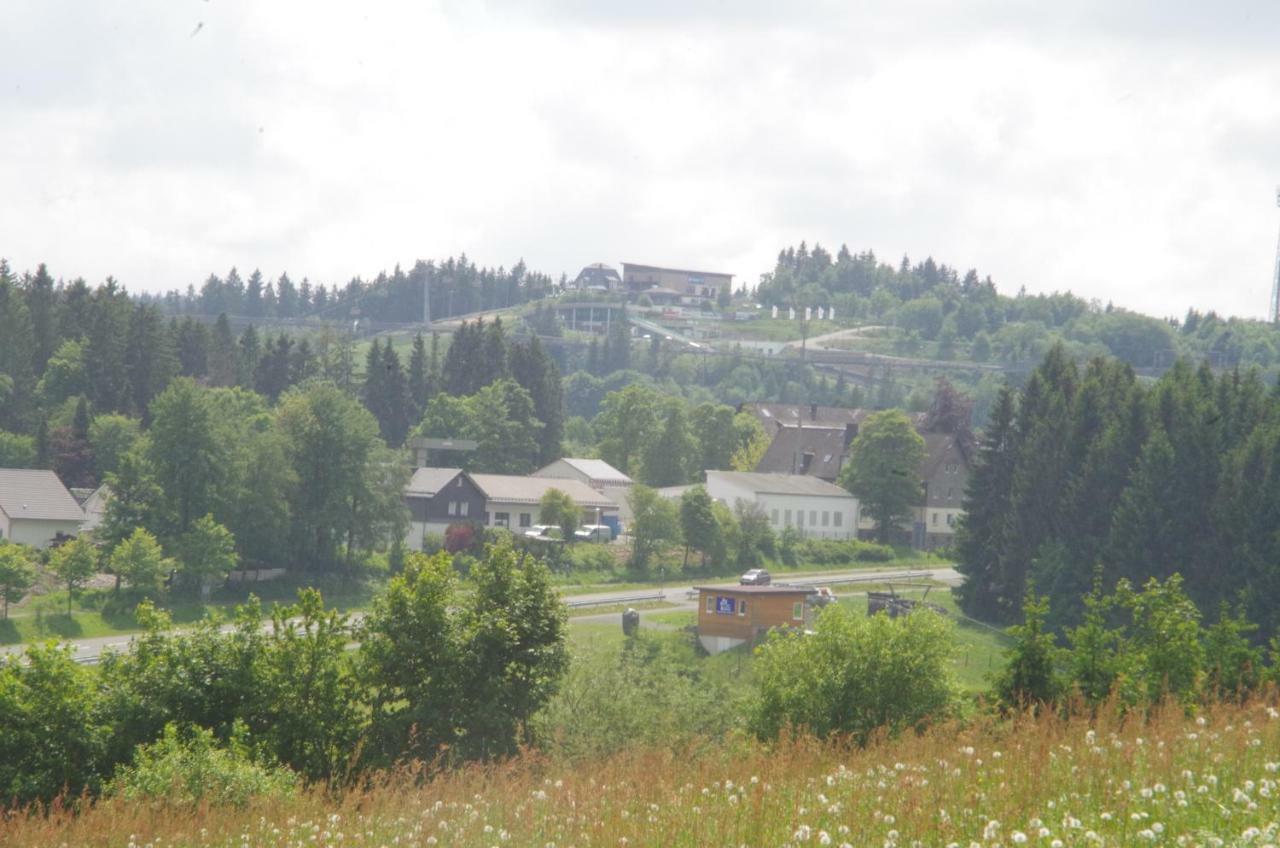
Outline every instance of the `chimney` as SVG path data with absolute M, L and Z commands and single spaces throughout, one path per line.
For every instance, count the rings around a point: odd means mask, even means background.
M 810 420 L 816 422 L 818 417 L 818 404 L 812 402 L 809 407 L 810 415 Z
M 851 422 L 847 422 L 845 426 L 844 441 L 844 446 L 846 453 L 851 445 L 852 441 L 856 438 L 858 431 L 858 424 Z

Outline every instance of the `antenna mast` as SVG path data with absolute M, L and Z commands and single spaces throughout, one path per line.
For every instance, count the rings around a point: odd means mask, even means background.
M 1269 319 L 1272 323 L 1280 323 L 1280 239 L 1278 239 L 1277 251 L 1273 275 L 1273 285 L 1270 298 Z M 1277 206 L 1280 206 L 1280 187 L 1277 187 Z

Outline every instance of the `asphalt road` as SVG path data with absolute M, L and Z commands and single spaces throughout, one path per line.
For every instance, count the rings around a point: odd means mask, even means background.
M 817 585 L 844 582 L 882 583 L 897 580 L 930 579 L 949 585 L 958 585 L 964 578 L 951 567 L 941 568 L 832 571 L 791 578 L 782 575 L 776 582 L 797 585 Z M 657 599 L 659 586 L 621 591 L 615 590 L 564 597 L 566 604 L 576 606 L 623 604 Z M 118 634 L 110 636 L 69 641 L 77 660 L 84 663 L 94 663 L 107 651 L 122 652 L 128 650 L 133 634 Z M 697 606 L 687 597 L 694 589 L 693 584 L 681 583 L 661 586 L 662 599 L 678 605 L 647 612 L 669 612 L 680 608 Z M 575 616 L 570 622 L 618 620 L 619 612 L 596 615 Z M 24 650 L 24 645 L 0 646 L 0 655 L 18 654 Z M 697 585 L 727 586 L 736 585 L 736 581 L 713 581 L 699 582 Z M 363 619 L 363 613 L 351 613 L 350 619 L 353 623 Z M 642 621 L 646 610 L 641 610 Z

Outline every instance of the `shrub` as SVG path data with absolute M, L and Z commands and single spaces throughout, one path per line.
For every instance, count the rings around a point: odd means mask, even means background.
M 810 539 L 803 542 L 798 549 L 800 559 L 807 562 L 827 565 L 844 564 L 855 562 L 888 562 L 895 558 L 895 551 L 889 546 L 855 540 L 826 540 Z
M 951 623 L 929 610 L 894 619 L 883 613 L 867 617 L 844 606 L 831 606 L 820 612 L 812 634 L 775 630 L 757 653 L 754 672 L 759 688 L 749 715 L 750 728 L 761 738 L 775 737 L 786 728 L 802 729 L 817 735 L 848 734 L 861 743 L 880 727 L 893 732 L 919 727 L 950 708 L 953 688 L 950 659 L 954 649 Z
M 617 564 L 616 558 L 605 545 L 576 545 L 567 553 L 568 565 L 574 571 L 586 571 L 609 572 L 614 570 Z
M 298 777 L 287 768 L 259 763 L 254 760 L 245 741 L 247 729 L 237 721 L 228 747 L 218 747 L 212 731 L 197 726 L 168 724 L 156 743 L 139 746 L 132 765 L 121 767 L 108 787 L 108 794 L 119 796 L 129 801 L 145 800 L 175 806 L 195 805 L 205 801 L 214 806 L 243 806 L 255 798 L 281 798 L 293 795 L 298 785 Z
M 448 526 L 445 533 L 444 548 L 450 553 L 457 553 L 470 550 L 477 544 L 477 535 L 473 526 L 466 523 L 456 523 Z
M 622 646 L 589 646 L 574 655 L 558 692 L 534 720 L 535 737 L 540 748 L 554 755 L 575 758 L 603 756 L 634 747 L 667 747 L 678 750 L 699 738 L 721 736 L 732 724 L 736 708 L 723 682 L 706 677 L 691 652 L 666 639 L 641 633 Z

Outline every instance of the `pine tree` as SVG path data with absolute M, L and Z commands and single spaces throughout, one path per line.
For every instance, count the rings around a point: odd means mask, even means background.
M 420 332 L 415 335 L 413 343 L 408 373 L 408 381 L 409 407 L 412 419 L 415 422 L 420 420 L 428 398 L 428 371 L 429 367 L 425 342 Z
M 1006 579 L 1001 567 L 1002 541 L 1005 537 L 1014 468 L 1018 447 L 1013 390 L 1006 383 L 998 394 L 979 448 L 963 501 L 963 512 L 956 536 L 957 570 L 967 578 L 955 591 L 960 605 L 968 614 L 982 618 L 994 618 L 1006 594 Z
M 241 335 L 239 340 L 236 361 L 236 385 L 252 389 L 261 353 L 261 347 L 256 329 L 251 323 Z
M 225 312 L 218 315 L 212 336 L 209 357 L 208 374 L 211 385 L 217 387 L 227 387 L 236 385 L 238 377 L 237 354 L 236 346 L 228 318 Z
M 56 296 L 53 280 L 44 263 L 38 266 L 36 274 L 27 282 L 26 300 L 30 316 L 33 336 L 32 363 L 33 370 L 36 378 L 44 373 L 45 365 L 59 344 L 57 333 Z

